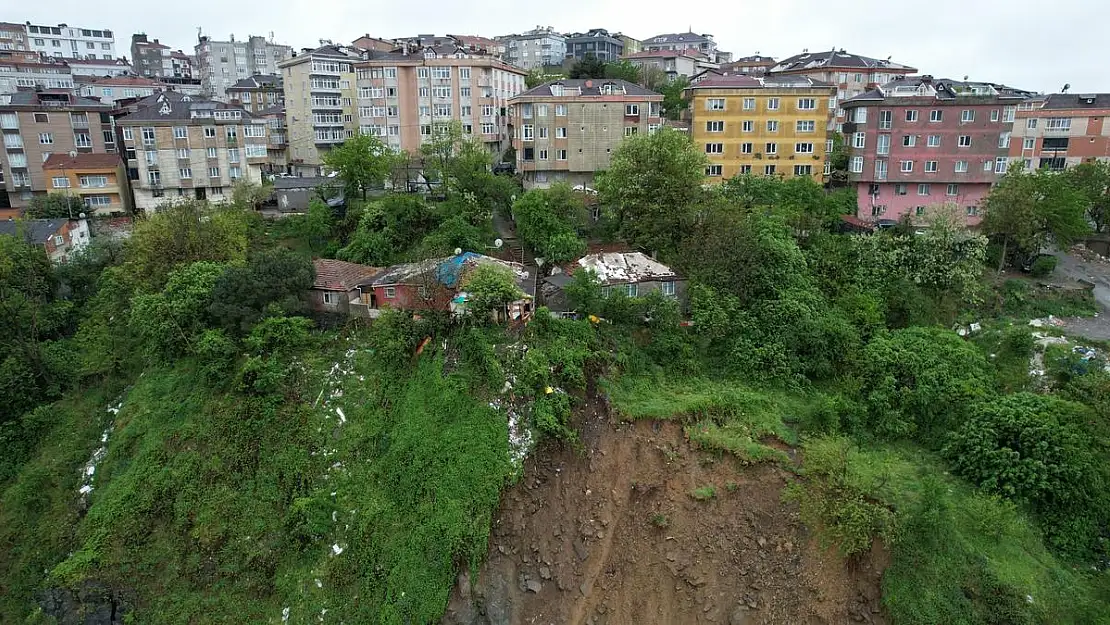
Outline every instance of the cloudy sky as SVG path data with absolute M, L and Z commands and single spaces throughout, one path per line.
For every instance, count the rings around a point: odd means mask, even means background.
M 168 45 L 191 52 L 199 27 L 217 39 L 274 33 L 276 41 L 299 47 L 315 46 L 320 38 L 349 42 L 363 33 L 390 38 L 420 33 L 498 35 L 549 25 L 565 33 L 600 27 L 642 39 L 658 34 L 688 30 L 713 34 L 720 47 L 739 56 L 756 53 L 782 58 L 802 51 L 841 48 L 864 55 L 909 64 L 935 76 L 1001 82 L 1029 90 L 1055 92 L 1068 82 L 1073 92 L 1110 92 L 1110 65 L 1107 44 L 1110 4 L 1107 0 L 933 0 L 911 3 L 884 0 L 775 0 L 694 4 L 659 0 L 561 0 L 557 2 L 522 2 L 518 0 L 425 0 L 414 2 L 375 0 L 269 0 L 263 3 L 222 0 L 190 0 L 180 3 L 154 3 L 137 0 L 116 0 L 108 4 L 76 0 L 53 0 L 26 5 L 10 3 L 2 19 L 54 25 L 58 23 L 115 30 L 119 53 L 129 55 L 130 34 L 142 31 Z

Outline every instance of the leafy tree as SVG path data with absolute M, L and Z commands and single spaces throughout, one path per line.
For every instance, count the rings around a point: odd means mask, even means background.
M 1080 164 L 1065 171 L 1064 176 L 1073 188 L 1077 189 L 1083 196 L 1086 202 L 1086 216 L 1097 233 L 1105 232 L 1110 221 L 1110 162 L 1102 161 L 1092 161 Z
M 656 90 L 665 97 L 662 104 L 664 113 L 667 119 L 676 120 L 681 119 L 683 111 L 689 108 L 690 103 L 685 94 L 686 89 L 690 86 L 689 79 L 685 77 L 680 76 L 657 86 Z
M 347 139 L 342 144 L 331 149 L 325 154 L 324 163 L 327 168 L 337 173 L 344 186 L 346 198 L 366 197 L 367 190 L 381 187 L 390 176 L 397 161 L 395 152 L 376 136 L 359 133 Z
M 482 264 L 477 267 L 466 276 L 462 285 L 468 295 L 468 309 L 472 315 L 481 318 L 523 297 L 523 293 L 517 285 L 515 273 L 506 267 L 494 264 Z
M 1064 246 L 1089 231 L 1085 216 L 1087 202 L 1083 194 L 1071 185 L 1066 177 L 1047 170 L 1028 172 L 1015 165 L 998 181 L 984 201 L 986 212 L 982 222 L 982 231 L 1000 242 L 1002 249 L 998 270 L 1002 271 L 1012 252 L 1024 256 L 1038 253 L 1050 240 Z
M 525 84 L 528 90 L 547 82 L 566 78 L 565 74 L 557 73 L 548 73 L 545 68 L 537 67 L 529 71 L 525 78 Z
M 583 200 L 567 184 L 559 184 L 547 189 L 533 189 L 521 196 L 513 205 L 513 215 L 518 233 L 526 244 L 551 263 L 561 263 L 572 260 L 584 253 L 585 241 L 578 237 L 576 230 L 585 226 L 585 208 Z
M 233 187 L 231 201 L 232 205 L 239 209 L 248 210 L 258 210 L 264 202 L 272 196 L 273 189 L 272 184 L 268 184 L 258 185 L 247 182 L 239 182 Z
M 307 259 L 288 250 L 280 249 L 263 250 L 250 258 L 245 266 L 229 266 L 214 284 L 207 312 L 214 322 L 232 334 L 245 333 L 264 317 L 276 314 L 295 314 L 303 311 L 305 294 L 312 286 L 315 275 L 312 263 Z
M 847 201 L 842 194 L 830 195 L 813 178 L 806 176 L 787 178 L 741 174 L 730 179 L 719 187 L 719 192 L 728 200 L 748 209 L 758 209 L 780 215 L 799 233 L 828 227 L 834 223 L 846 207 Z M 855 213 L 854 203 L 850 210 Z
M 662 86 L 668 82 L 667 76 L 663 69 L 654 65 L 644 64 L 640 69 L 639 84 L 644 87 L 654 91 L 659 91 Z
M 456 209 L 461 209 L 476 226 L 488 222 L 494 211 L 507 212 L 511 203 L 511 197 L 521 190 L 511 177 L 494 175 L 491 168 L 492 160 L 490 152 L 475 138 L 464 133 L 460 122 L 453 121 L 435 126 L 432 139 L 421 146 L 421 153 L 424 158 L 424 172 L 428 180 L 442 182 L 443 190 L 449 201 L 456 200 Z
M 30 219 L 70 218 L 75 219 L 83 212 L 87 212 L 80 197 L 60 192 L 56 192 L 43 195 L 34 195 L 25 211 L 24 217 Z
M 826 186 L 833 188 L 843 187 L 848 186 L 849 178 L 849 163 L 851 154 L 851 150 L 844 138 L 841 134 L 837 133 L 832 136 L 833 148 L 827 157 L 829 161 L 831 169 L 830 173 L 826 178 Z
M 138 336 L 142 338 L 151 351 L 165 358 L 169 358 L 191 352 L 195 339 L 205 328 L 205 313 L 215 285 L 224 272 L 224 266 L 218 263 L 201 261 L 184 266 L 170 273 L 164 289 L 158 293 L 138 295 L 132 298 L 129 323 Z
M 570 68 L 569 75 L 570 79 L 601 78 L 605 77 L 605 63 L 600 60 L 592 53 L 586 53 L 583 58 L 578 61 Z
M 611 79 L 620 79 L 635 84 L 640 82 L 641 76 L 641 70 L 639 66 L 626 59 L 616 61 L 605 64 L 604 69 L 604 77 Z
M 571 309 L 581 314 L 595 314 L 599 312 L 603 301 L 602 296 L 602 286 L 595 272 L 588 269 L 578 269 L 572 274 L 571 279 L 563 289 Z
M 635 135 L 623 141 L 613 154 L 609 170 L 598 175 L 597 185 L 601 202 L 616 215 L 621 235 L 634 246 L 669 254 L 678 248 L 679 240 L 705 195 L 702 187 L 706 158 L 686 134 L 665 128 L 653 134 Z

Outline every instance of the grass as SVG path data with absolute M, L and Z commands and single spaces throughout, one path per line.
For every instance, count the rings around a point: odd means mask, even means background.
M 691 491 L 691 497 L 698 501 L 708 501 L 714 499 L 716 496 L 716 488 L 712 485 L 708 485 L 699 487 Z

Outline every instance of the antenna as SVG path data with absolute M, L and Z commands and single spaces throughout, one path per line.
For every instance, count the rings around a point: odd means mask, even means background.
M 454 254 L 457 256 L 462 254 L 462 248 L 457 247 L 456 249 L 455 247 Z
M 494 247 L 500 249 L 503 245 L 503 240 L 499 238 L 496 238 L 494 242 Z

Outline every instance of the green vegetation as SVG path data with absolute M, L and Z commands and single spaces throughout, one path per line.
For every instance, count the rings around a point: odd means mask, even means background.
M 695 489 L 690 493 L 691 497 L 698 501 L 708 501 L 714 499 L 716 496 L 716 490 L 714 486 L 710 485 L 706 485 Z

